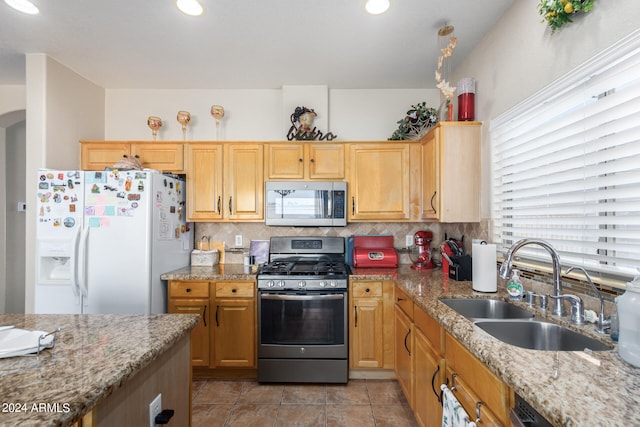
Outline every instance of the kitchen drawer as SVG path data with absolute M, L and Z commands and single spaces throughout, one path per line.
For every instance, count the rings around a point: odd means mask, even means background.
M 216 298 L 235 297 L 250 298 L 254 297 L 255 287 L 256 286 L 254 282 L 227 282 L 215 282 L 215 294 Z
M 470 420 L 487 427 L 502 427 L 503 425 L 499 418 L 470 388 L 460 376 L 455 376 L 450 386 L 453 387 L 452 392 L 468 414 Z M 453 374 L 450 370 L 447 373 L 447 378 L 452 378 Z M 476 421 L 479 416 L 480 422 Z
M 383 289 L 383 283 L 380 281 L 366 281 L 364 282 L 353 282 L 351 291 L 353 298 L 374 297 L 382 297 Z
M 412 299 L 407 296 L 397 285 L 395 288 L 395 302 L 398 307 L 412 320 L 414 315 L 414 307 Z
M 415 307 L 414 312 L 414 322 L 417 328 L 424 334 L 438 354 L 444 354 L 444 333 L 443 329 L 439 323 L 423 310 L 419 307 Z
M 169 298 L 209 298 L 209 289 L 208 282 L 204 281 L 169 281 L 169 290 L 168 294 Z

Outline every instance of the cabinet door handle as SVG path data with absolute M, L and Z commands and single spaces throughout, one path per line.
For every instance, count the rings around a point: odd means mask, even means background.
M 220 326 L 219 323 L 219 319 L 218 315 L 219 311 L 219 305 L 216 306 L 215 318 L 216 322 L 216 326 L 218 327 Z
M 206 317 L 206 313 L 207 305 L 205 304 L 203 309 L 202 320 L 203 318 L 204 327 L 207 327 Z
M 355 213 L 355 199 L 356 198 L 352 197 L 352 215 L 356 214 Z
M 404 301 L 404 298 L 398 297 L 397 298 L 397 302 Z
M 358 320 L 357 311 L 357 306 L 354 306 L 354 327 L 357 327 Z
M 410 330 L 409 328 L 405 336 L 404 340 L 404 344 L 405 348 L 407 351 L 409 356 L 411 356 L 411 350 L 408 348 L 407 344 L 407 340 L 411 332 L 411 328 Z
M 437 211 L 433 203 L 437 193 L 435 190 L 431 198 L 430 203 L 432 209 L 434 213 L 437 213 Z
M 230 196 L 229 201 L 229 212 L 231 216 L 232 213 L 232 196 Z
M 218 199 L 217 206 L 218 214 L 222 213 L 221 212 L 221 196 L 219 196 Z
M 442 390 L 439 394 L 436 390 L 435 387 L 435 381 L 436 377 L 440 370 L 440 365 L 438 364 L 437 368 L 433 374 L 431 383 L 433 392 L 436 396 L 439 403 L 442 403 L 442 395 L 441 397 Z
M 299 162 L 302 163 L 303 161 L 303 159 L 301 158 L 299 158 Z
M 315 159 L 311 158 L 313 159 L 310 159 L 311 164 L 312 163 L 315 163 Z

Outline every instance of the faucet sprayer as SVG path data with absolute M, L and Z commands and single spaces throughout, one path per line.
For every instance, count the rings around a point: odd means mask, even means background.
M 500 268 L 499 274 L 502 279 L 508 279 L 511 273 L 513 258 L 517 251 L 524 246 L 531 245 L 538 245 L 545 249 L 551 256 L 553 271 L 554 296 L 558 297 L 562 295 L 561 286 L 561 270 L 560 259 L 558 253 L 550 244 L 543 240 L 537 239 L 523 239 L 516 242 L 510 247 L 505 256 L 505 259 Z M 563 301 L 561 298 L 557 298 L 553 300 L 553 304 L 552 315 L 561 317 L 565 315 Z

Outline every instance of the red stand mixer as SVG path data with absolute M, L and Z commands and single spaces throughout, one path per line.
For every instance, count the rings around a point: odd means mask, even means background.
M 435 265 L 431 259 L 431 251 L 430 246 L 433 239 L 433 232 L 426 230 L 424 231 L 417 231 L 414 235 L 414 245 L 409 248 L 409 256 L 413 264 L 410 268 L 414 269 L 426 269 L 435 268 Z

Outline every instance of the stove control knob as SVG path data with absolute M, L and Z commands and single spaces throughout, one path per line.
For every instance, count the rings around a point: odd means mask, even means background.
M 319 283 L 319 285 L 322 289 L 323 288 L 327 286 L 327 282 L 323 280 L 322 279 Z
M 282 280 L 279 280 L 276 285 L 281 288 L 284 288 L 285 284 L 286 283 Z
M 336 287 L 336 283 L 335 281 L 331 281 L 330 284 L 330 286 L 334 288 Z
M 301 288 L 305 288 L 306 286 L 306 282 L 303 280 L 302 280 L 298 282 L 298 287 Z
M 267 285 L 268 288 L 272 288 L 274 286 L 274 282 L 273 280 L 269 280 L 266 285 Z

